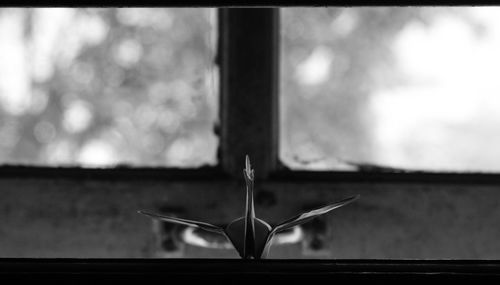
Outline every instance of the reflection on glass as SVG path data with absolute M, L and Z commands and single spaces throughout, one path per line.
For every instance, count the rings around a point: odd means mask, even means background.
M 3 8 L 0 12 L 0 163 L 16 164 L 57 165 L 81 165 L 91 167 L 104 167 L 123 165 L 193 167 L 216 162 L 217 139 L 212 130 L 216 119 L 217 73 L 213 64 L 215 45 L 215 9 L 113 8 L 88 9 L 76 8 Z
M 282 8 L 282 59 L 281 106 L 282 110 L 281 159 L 291 168 L 357 170 L 364 166 L 377 166 L 436 171 L 500 171 L 500 165 L 500 96 L 500 52 L 500 9 L 496 7 L 358 7 L 354 8 Z

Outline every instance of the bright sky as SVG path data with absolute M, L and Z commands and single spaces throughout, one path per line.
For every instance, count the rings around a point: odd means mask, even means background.
M 377 160 L 392 165 L 413 168 L 428 168 L 452 170 L 500 170 L 497 156 L 493 155 L 490 150 L 500 145 L 500 138 L 497 128 L 484 129 L 482 137 L 478 137 L 476 132 L 487 127 L 486 122 L 500 122 L 500 81 L 497 77 L 500 73 L 500 8 L 469 8 L 472 15 L 486 25 L 487 31 L 484 37 L 477 37 L 467 24 L 451 16 L 442 16 L 429 29 L 418 23 L 409 24 L 399 36 L 394 46 L 394 51 L 397 57 L 399 68 L 411 82 L 403 87 L 387 90 L 378 90 L 370 99 L 376 119 L 375 140 L 378 144 Z M 468 153 L 485 154 L 481 162 L 469 157 Z

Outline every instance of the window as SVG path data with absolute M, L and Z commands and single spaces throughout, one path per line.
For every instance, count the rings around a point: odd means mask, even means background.
M 320 156 L 302 158 L 302 149 L 296 162 L 296 146 L 287 141 L 297 130 L 290 117 L 286 97 L 323 91 L 301 87 L 300 81 L 314 83 L 321 74 L 331 76 L 324 68 L 333 52 L 323 43 L 304 41 L 304 51 L 295 51 L 298 55 L 289 56 L 289 52 L 300 45 L 288 45 L 297 29 L 290 29 L 290 16 L 297 14 L 301 17 L 307 15 L 299 8 L 271 9 L 267 8 L 217 9 L 218 41 L 215 61 L 220 73 L 220 103 L 217 109 L 220 124 L 215 124 L 218 144 L 216 162 L 213 166 L 187 169 L 154 168 L 115 168 L 99 169 L 31 167 L 22 168 L 2 167 L 0 174 L 0 211 L 4 216 L 0 229 L 3 238 L 0 244 L 0 257 L 116 257 L 120 258 L 179 257 L 239 257 L 230 249 L 225 248 L 219 238 L 196 232 L 189 233 L 199 242 L 186 242 L 186 229 L 149 221 L 135 212 L 139 209 L 149 209 L 222 225 L 242 214 L 244 191 L 241 174 L 245 155 L 250 154 L 256 173 L 256 216 L 275 224 L 306 209 L 361 193 L 361 199 L 301 229 L 301 235 L 294 242 L 273 247 L 269 258 L 373 259 L 500 259 L 497 241 L 500 233 L 496 226 L 500 208 L 498 201 L 499 174 L 479 174 L 428 172 L 428 164 L 418 171 L 402 171 L 388 160 L 371 160 L 353 145 L 341 158 L 366 165 L 356 170 L 315 164 Z M 310 11 L 317 21 L 327 21 L 340 15 L 336 9 L 315 8 Z M 309 76 L 307 64 L 297 61 L 316 58 L 321 68 Z M 347 141 L 325 146 L 336 149 L 356 139 L 346 134 Z M 307 110 L 305 103 L 296 114 L 325 113 Z M 295 65 L 304 67 L 303 76 L 296 77 Z M 302 29 L 310 36 L 317 35 L 305 23 Z M 358 113 L 352 112 L 349 118 L 357 118 Z M 324 23 L 319 22 L 316 28 L 321 29 Z M 383 167 L 370 167 L 371 162 Z M 332 151 L 328 159 L 338 154 Z M 305 146 L 308 155 L 312 148 Z M 318 64 L 309 64 L 314 70 Z
M 500 87 L 496 78 L 499 59 L 498 55 L 500 26 L 497 7 L 333 7 L 325 9 L 305 8 L 282 8 L 282 85 L 283 133 L 281 139 L 281 156 L 289 167 L 301 169 L 324 169 L 357 170 L 357 165 L 370 164 L 409 170 L 498 172 L 500 168 L 496 146 L 500 144 L 497 123 L 500 118 L 498 110 L 498 94 Z
M 216 44 L 216 17 L 214 9 L 164 8 L 8 8 L 1 11 L 0 77 L 4 78 L 0 84 L 2 123 L 0 127 L 1 134 L 0 159 L 1 163 L 55 166 L 81 165 L 85 167 L 110 167 L 118 165 L 144 166 L 193 167 L 216 164 L 217 139 L 213 131 L 217 118 L 217 71 L 213 61 Z

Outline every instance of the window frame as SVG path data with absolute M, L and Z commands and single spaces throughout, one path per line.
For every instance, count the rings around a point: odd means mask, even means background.
M 309 182 L 313 181 L 324 182 L 439 183 L 500 184 L 500 173 L 467 172 L 393 171 L 378 169 L 367 171 L 349 171 L 327 170 L 323 171 L 293 170 L 285 166 L 279 159 L 279 123 L 280 118 L 279 99 L 280 72 L 279 68 L 280 54 L 280 8 L 217 8 L 217 26 L 218 31 L 217 52 L 213 61 L 219 68 L 220 75 L 219 106 L 219 124 L 213 127 L 220 141 L 217 151 L 218 163 L 214 166 L 206 166 L 186 168 L 174 167 L 150 167 L 120 166 L 112 168 L 63 167 L 4 165 L 0 165 L 0 177 L 31 177 L 42 178 L 63 177 L 67 178 L 122 179 L 126 180 L 133 179 L 173 180 L 177 181 L 215 179 L 220 180 L 239 179 L 241 174 L 239 170 L 245 155 L 249 155 L 256 170 L 256 179 L 278 182 L 282 181 Z M 247 69 L 239 66 L 252 66 Z
M 234 8 L 220 8 L 216 10 L 217 16 L 216 27 L 218 31 L 217 52 L 213 61 L 219 68 L 220 75 L 219 106 L 219 123 L 213 127 L 220 141 L 217 151 L 217 162 L 215 166 L 206 166 L 185 168 L 179 167 L 159 167 L 121 166 L 106 168 L 91 168 L 75 166 L 37 166 L 8 164 L 0 165 L 0 177 L 6 178 L 13 177 L 54 178 L 115 180 L 146 179 L 176 181 L 207 180 L 231 180 L 240 178 L 240 172 L 232 169 L 239 169 L 246 153 L 251 156 L 254 167 L 258 169 L 257 179 L 266 175 L 275 164 L 278 139 L 277 132 L 277 91 L 272 81 L 277 81 L 278 55 L 268 53 L 268 48 L 278 51 L 276 44 L 278 34 L 277 9 L 269 8 L 260 9 Z M 242 61 L 257 62 L 264 57 L 264 62 L 249 73 L 239 67 Z M 243 101 L 229 94 L 241 93 L 240 98 L 250 95 L 253 85 L 257 85 L 256 97 Z M 253 140 L 248 140 L 246 134 L 247 130 L 258 130 L 252 134 Z M 255 53 L 248 53 L 244 46 L 256 46 Z M 243 34 L 242 41 L 238 42 L 229 39 L 237 36 Z M 259 110 L 253 108 L 262 103 L 269 107 L 263 112 L 262 105 Z M 262 28 L 267 32 L 255 32 Z M 239 86 L 245 86 L 251 89 L 245 90 Z M 272 128 L 268 128 L 268 124 L 274 122 Z M 247 116 L 242 117 L 240 112 Z
M 207 193 L 218 193 L 218 201 L 211 205 L 213 212 L 222 211 L 230 197 L 236 196 L 241 199 L 239 189 L 235 189 L 243 180 L 241 173 L 245 155 L 250 154 L 257 179 L 256 191 L 277 193 L 278 200 L 291 192 L 305 187 L 312 195 L 320 191 L 331 193 L 331 197 L 345 194 L 356 184 L 364 183 L 397 184 L 438 184 L 443 185 L 474 184 L 491 184 L 496 186 L 500 184 L 500 174 L 492 173 L 437 173 L 417 171 L 413 172 L 396 172 L 372 171 L 368 172 L 332 171 L 301 171 L 291 170 L 280 163 L 278 153 L 279 127 L 279 24 L 279 8 L 223 8 L 218 10 L 219 46 L 215 60 L 220 68 L 220 124 L 215 128 L 220 140 L 217 157 L 219 161 L 217 166 L 203 167 L 194 169 L 166 168 L 123 167 L 104 169 L 94 169 L 74 167 L 40 167 L 0 166 L 0 178 L 40 178 L 51 181 L 59 179 L 68 179 L 74 182 L 93 180 L 110 181 L 142 186 L 127 181 L 160 181 L 189 187 L 180 187 L 183 193 L 175 196 L 172 203 L 177 203 L 179 197 L 189 199 L 194 191 L 211 187 L 216 189 Z M 291 213 L 313 199 L 301 197 L 294 197 L 286 201 Z M 120 195 L 124 193 L 136 197 L 144 196 L 144 191 L 128 192 L 118 189 Z M 285 208 L 276 208 L 263 214 L 269 215 L 279 213 Z M 235 35 L 245 35 L 234 42 Z M 266 194 L 265 199 L 273 200 L 272 196 Z M 148 197 L 147 203 L 158 197 Z M 160 190 L 155 190 L 154 194 L 161 195 Z M 175 192 L 180 193 L 180 189 L 171 189 Z M 250 64 L 251 68 L 241 68 Z M 289 207 L 290 201 L 296 204 Z M 139 223 L 148 223 L 141 219 Z

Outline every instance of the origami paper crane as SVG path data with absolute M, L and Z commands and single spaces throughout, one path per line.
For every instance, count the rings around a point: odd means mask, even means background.
M 351 197 L 329 205 L 298 215 L 281 223 L 272 228 L 269 224 L 255 216 L 253 193 L 254 183 L 254 171 L 251 167 L 249 157 L 246 155 L 246 165 L 243 172 L 246 183 L 246 200 L 245 215 L 239 218 L 234 220 L 224 228 L 207 223 L 156 214 L 142 211 L 137 212 L 153 218 L 168 222 L 194 227 L 224 235 L 233 245 L 243 259 L 259 259 L 266 258 L 269 252 L 271 242 L 276 233 L 286 230 L 298 225 L 308 222 L 314 218 L 327 213 L 332 210 L 336 209 L 354 201 L 359 198 L 359 195 Z

